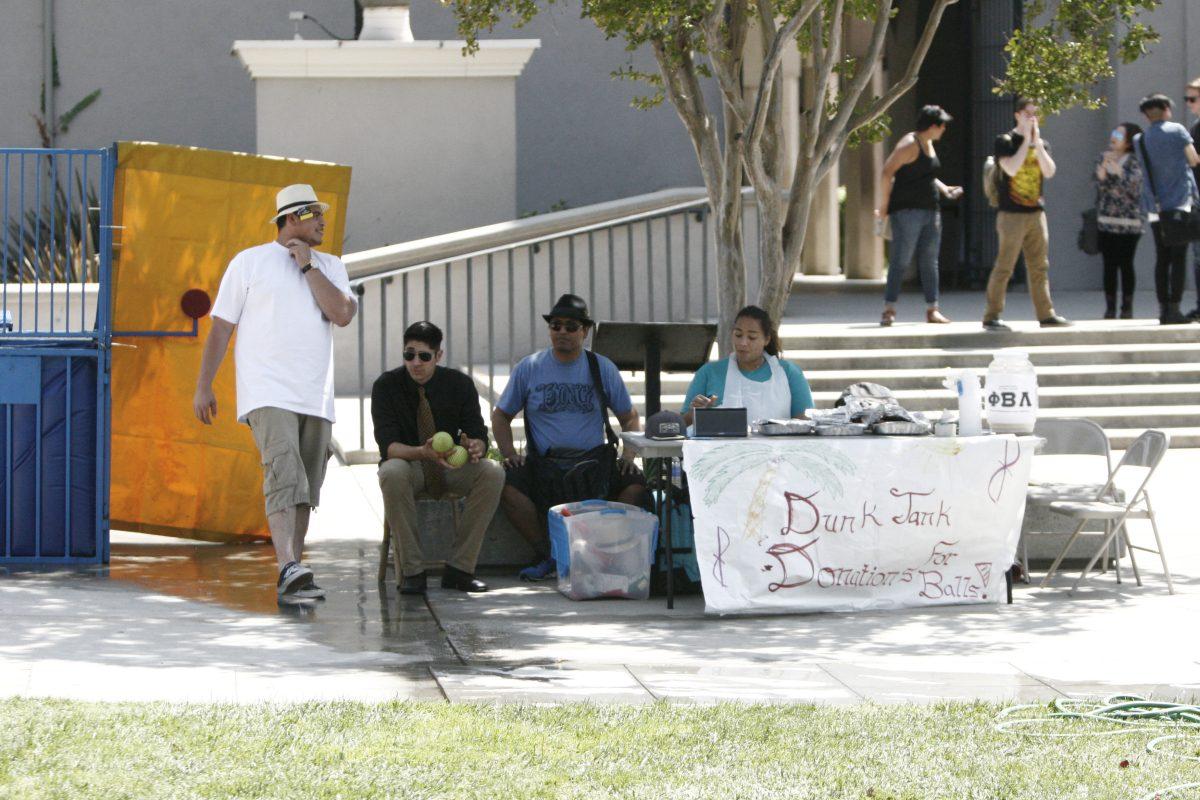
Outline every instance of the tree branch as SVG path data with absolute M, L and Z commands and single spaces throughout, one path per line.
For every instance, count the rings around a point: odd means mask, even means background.
M 861 127 L 875 121 L 902 96 L 916 85 L 921 67 L 926 57 L 946 8 L 959 0 L 938 0 L 929 15 L 924 30 L 902 78 L 894 84 L 881 96 L 872 102 L 868 108 L 850 118 L 845 127 L 846 136 Z M 858 103 L 848 106 L 851 112 Z M 867 74 L 864 84 L 870 79 Z M 878 49 L 882 52 L 882 42 Z
M 876 0 L 876 17 L 871 40 L 864 58 L 840 100 L 838 112 L 832 120 L 826 120 L 817 139 L 817 143 L 813 151 L 814 155 L 823 162 L 831 150 L 833 142 L 839 132 L 849 129 L 851 118 L 880 61 L 886 41 L 886 34 L 890 22 L 893 0 Z M 925 32 L 931 42 L 938 23 L 934 22 L 932 29 L 927 25 Z M 939 20 L 942 12 L 936 11 L 936 16 Z M 935 14 L 931 12 L 930 21 L 934 20 Z M 938 0 L 942 4 L 948 0 Z M 925 43 L 926 51 L 930 43 Z
M 681 48 L 676 62 L 661 37 L 650 40 L 652 49 L 664 81 L 664 89 L 680 117 L 693 143 L 710 198 L 715 201 L 720 195 L 720 188 L 724 181 L 720 142 L 714 121 L 710 116 L 699 82 L 690 49 Z
M 806 104 L 804 132 L 802 151 L 811 159 L 813 154 L 820 125 L 824 115 L 824 109 L 815 104 Z M 823 10 L 819 8 L 810 27 L 811 47 L 811 57 L 814 63 L 823 63 L 825 58 L 825 51 L 822 33 L 824 24 Z
M 826 121 L 826 111 L 829 86 L 835 67 L 842 57 L 842 35 L 844 24 L 844 0 L 838 0 L 830 23 L 829 46 L 820 64 L 820 71 L 814 89 L 812 102 L 813 116 L 810 121 L 808 143 L 810 155 L 821 151 L 814 150 L 822 124 Z M 820 25 L 813 35 L 821 36 L 823 32 Z M 880 2 L 890 2 L 890 0 L 880 0 Z
M 781 65 L 785 48 L 792 44 L 800 29 L 814 12 L 822 0 L 807 0 L 802 8 L 777 31 L 763 62 L 762 75 L 753 111 L 747 126 L 747 146 L 750 151 L 756 149 L 765 127 L 764 120 L 769 108 L 775 81 Z M 839 7 L 843 0 L 838 0 Z
M 705 30 L 717 30 L 722 22 L 727 4 L 726 0 L 715 0 L 713 7 L 709 14 L 705 15 L 702 21 L 702 25 Z
M 703 30 L 708 47 L 710 61 L 727 109 L 736 120 L 740 129 L 744 129 L 747 113 L 741 85 L 740 65 L 743 58 L 746 33 L 745 6 L 743 1 L 732 6 L 731 20 L 726 24 L 723 10 L 728 4 L 722 1 L 714 5 L 714 11 L 705 18 Z M 722 9 L 722 14 L 716 15 L 717 5 Z
M 770 49 L 772 41 L 777 32 L 777 27 L 771 0 L 756 0 L 756 4 L 758 9 L 760 32 L 762 38 L 763 52 L 766 53 Z

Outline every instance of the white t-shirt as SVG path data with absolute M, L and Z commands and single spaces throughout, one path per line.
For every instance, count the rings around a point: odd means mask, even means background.
M 224 273 L 211 314 L 237 326 L 235 356 L 238 422 L 244 422 L 250 411 L 269 406 L 334 420 L 333 324 L 325 319 L 296 263 L 285 246 L 272 242 L 237 253 Z M 339 258 L 313 250 L 312 262 L 335 287 L 351 297 L 347 270 Z

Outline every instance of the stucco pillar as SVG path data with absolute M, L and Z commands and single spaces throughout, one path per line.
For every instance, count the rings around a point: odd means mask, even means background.
M 329 161 L 349 165 L 353 170 L 347 222 L 347 250 L 363 250 L 457 230 L 510 220 L 516 217 L 516 80 L 540 42 L 536 40 L 482 40 L 474 56 L 462 56 L 463 41 L 413 41 L 407 23 L 407 7 L 369 7 L 362 38 L 356 41 L 308 40 L 236 41 L 233 48 L 256 84 L 256 150 L 261 154 Z
M 875 143 L 847 152 L 843 160 L 847 195 L 844 213 L 845 217 L 845 247 L 844 270 L 847 278 L 872 279 L 882 277 L 883 253 L 882 239 L 874 234 L 874 212 L 879 200 L 879 171 L 882 165 L 882 143 Z
M 802 272 L 807 275 L 835 275 L 841 272 L 839 221 L 840 213 L 838 199 L 839 169 L 836 164 L 818 185 L 814 192 L 802 259 Z M 813 81 L 814 75 L 811 70 L 803 88 L 805 105 L 812 106 L 814 90 Z
M 846 278 L 875 279 L 883 276 L 883 240 L 874 233 L 874 211 L 880 203 L 880 175 L 885 157 L 885 143 L 877 142 L 846 151 L 842 159 L 845 172 L 846 200 L 844 212 L 845 253 L 843 266 Z M 847 53 L 858 58 L 864 58 L 868 52 L 872 32 L 871 27 L 861 20 L 853 20 L 847 23 L 846 34 Z M 867 96 L 879 96 L 884 92 L 885 83 L 884 67 L 880 63 L 873 74 L 867 92 Z

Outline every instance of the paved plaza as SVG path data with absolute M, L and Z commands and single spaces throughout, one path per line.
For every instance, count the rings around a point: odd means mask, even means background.
M 1152 487 L 1175 577 L 1178 594 L 1169 596 L 1158 565 L 1143 556 L 1144 587 L 1098 575 L 1072 597 L 1065 591 L 1075 574 L 1065 575 L 1046 591 L 1018 584 L 1013 605 L 988 605 L 848 614 L 735 617 L 706 617 L 700 597 L 682 597 L 670 611 L 663 600 L 570 602 L 550 584 L 519 584 L 510 572 L 488 576 L 494 591 L 474 596 L 431 588 L 427 599 L 402 597 L 376 583 L 381 508 L 372 466 L 332 467 L 307 554 L 330 598 L 310 611 L 275 606 L 273 553 L 268 545 L 219 545 L 115 533 L 111 566 L 105 573 L 24 573 L 0 578 L 0 694 L 102 700 L 229 702 L 402 699 L 501 702 L 803 702 L 920 702 L 940 699 L 1026 701 L 1071 694 L 1134 691 L 1166 697 L 1200 695 L 1200 640 L 1193 634 L 1200 611 L 1200 550 L 1192 494 L 1200 450 L 1169 453 Z
M 1169 451 L 1151 486 L 1178 592 L 1170 596 L 1155 556 L 1140 556 L 1144 585 L 1137 587 L 1127 569 L 1119 586 L 1111 573 L 1095 576 L 1074 596 L 1066 592 L 1076 573 L 1063 574 L 1046 590 L 1018 584 L 1014 603 L 846 614 L 732 617 L 706 616 L 700 596 L 680 597 L 671 611 L 663 600 L 571 602 L 548 584 L 519 583 L 512 568 L 484 576 L 494 590 L 475 596 L 431 588 L 427 598 L 402 597 L 376 582 L 382 508 L 373 465 L 331 466 L 305 556 L 330 597 L 311 609 L 277 607 L 274 590 L 276 569 L 270 545 L 220 545 L 114 532 L 110 568 L 92 572 L 24 572 L 0 576 L 0 696 L 236 703 L 406 699 L 460 702 L 812 702 L 845 704 L 984 699 L 1006 703 L 1129 690 L 1161 697 L 1200 697 L 1200 534 L 1194 497 L 1200 450 Z M 830 303 L 824 323 L 875 312 L 877 296 L 871 293 Z M 1060 302 L 1068 314 L 1083 312 L 1100 295 L 1080 292 Z M 1151 541 L 1146 523 L 1134 522 L 1134 540 Z M 1009 300 L 1016 313 L 1029 305 L 1016 293 Z M 962 295 L 947 305 L 967 305 Z M 905 297 L 918 310 L 919 297 Z

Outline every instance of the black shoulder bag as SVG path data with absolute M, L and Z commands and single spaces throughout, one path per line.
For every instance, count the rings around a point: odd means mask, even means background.
M 1098 209 L 1094 207 L 1081 212 L 1082 222 L 1080 230 L 1077 236 L 1077 246 L 1084 254 L 1095 255 L 1100 252 L 1099 242 Z
M 616 467 L 618 439 L 608 420 L 609 401 L 603 386 L 597 357 L 590 351 L 585 351 L 602 421 L 606 432 L 606 442 L 592 449 L 550 448 L 543 454 L 534 453 L 531 443 L 527 448 L 526 460 L 531 466 L 535 504 L 544 509 L 560 504 L 592 499 L 607 499 L 611 492 L 612 477 Z M 526 420 L 526 432 L 529 443 L 534 440 L 528 414 Z
M 1190 210 L 1176 209 L 1163 210 L 1158 196 L 1154 181 L 1151 163 L 1143 135 L 1138 137 L 1138 143 L 1145 166 L 1145 180 L 1148 180 L 1151 194 L 1159 208 L 1159 231 L 1163 244 L 1169 247 L 1178 247 L 1200 238 L 1200 209 L 1194 199 Z

